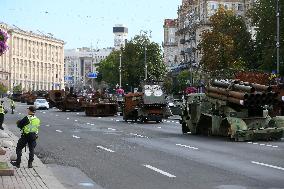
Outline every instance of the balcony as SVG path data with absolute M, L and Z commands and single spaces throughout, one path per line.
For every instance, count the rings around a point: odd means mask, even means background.
M 180 44 L 185 44 L 185 39 L 183 38 L 181 39 L 180 40 Z

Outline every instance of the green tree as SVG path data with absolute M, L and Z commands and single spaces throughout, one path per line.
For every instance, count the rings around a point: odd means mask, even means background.
M 178 83 L 178 87 L 179 91 L 181 91 L 186 90 L 184 89 L 188 86 L 188 82 L 190 78 L 190 72 L 187 70 L 183 70 L 185 71 L 182 71 L 178 74 L 177 79 Z
M 171 75 L 169 74 L 168 73 L 164 80 L 163 85 L 164 90 L 166 93 L 167 94 L 172 94 L 173 90 L 173 79 Z
M 0 95 L 4 95 L 3 94 L 7 93 L 8 89 L 3 83 L 0 83 Z
M 276 36 L 276 28 L 277 24 L 276 19 L 276 0 L 258 0 L 258 2 L 254 4 L 253 8 L 249 11 L 248 16 L 251 20 L 252 25 L 256 27 L 256 47 L 257 57 L 256 61 L 262 70 L 269 71 L 276 70 L 276 40 L 275 42 Z M 280 62 L 284 60 L 284 0 L 279 0 L 280 12 Z M 282 66 L 282 76 L 283 74 L 283 68 Z
M 162 60 L 161 48 L 157 43 L 151 42 L 149 38 L 146 33 L 141 35 L 137 35 L 127 43 L 125 47 L 120 50 L 122 51 L 115 51 L 110 54 L 106 59 L 102 61 L 99 67 L 99 71 L 101 74 L 101 79 L 113 86 L 119 83 L 119 54 L 123 55 L 122 56 L 122 82 L 123 88 L 126 88 L 126 85 L 134 87 L 138 87 L 145 77 L 145 47 L 146 49 L 146 61 L 148 68 L 148 79 L 158 81 L 163 80 L 166 74 L 166 68 Z
M 254 45 L 243 18 L 235 15 L 233 11 L 226 10 L 221 6 L 214 15 L 210 17 L 211 29 L 203 32 L 201 42 L 198 47 L 202 54 L 201 65 L 204 71 L 212 72 L 213 73 L 219 70 L 223 70 L 224 73 L 228 69 L 240 69 L 245 67 L 252 68 L 255 66 L 253 57 L 254 53 Z
M 22 93 L 22 88 L 21 84 L 14 86 L 13 89 L 13 93 L 17 94 Z

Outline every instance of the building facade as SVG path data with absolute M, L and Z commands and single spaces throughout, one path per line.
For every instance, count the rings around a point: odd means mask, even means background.
M 180 64 L 179 68 L 191 69 L 197 66 L 201 59 L 202 55 L 197 49 L 198 46 L 201 40 L 201 34 L 206 30 L 210 29 L 210 25 L 209 20 L 212 15 L 217 11 L 220 6 L 222 6 L 226 9 L 234 11 L 236 15 L 245 16 L 246 12 L 253 4 L 255 0 L 183 0 L 177 11 L 178 16 L 177 21 L 177 29 L 176 33 L 177 47 L 178 51 L 176 55 L 176 61 Z M 250 32 L 253 34 L 255 29 L 249 27 Z M 248 26 L 249 26 L 248 20 L 247 22 Z
M 164 40 L 163 44 L 164 54 L 164 62 L 167 67 L 170 68 L 174 67 L 178 65 L 177 55 L 179 51 L 178 47 L 178 43 L 176 35 L 175 35 L 177 31 L 177 19 L 165 19 L 163 29 L 164 27 Z
M 97 66 L 98 68 L 100 62 L 106 58 L 114 49 L 112 48 L 94 49 L 83 47 L 84 48 L 72 49 L 66 49 L 65 52 L 64 64 L 65 86 L 68 87 L 74 87 L 74 88 L 79 90 L 83 88 L 92 88 L 93 82 L 91 81 L 94 81 L 88 77 L 92 73 L 97 73 Z
M 28 32 L 16 27 L 11 27 L 4 23 L 0 23 L 0 28 L 7 31 L 10 36 L 8 42 L 9 50 L 5 54 L 0 57 L 1 78 L 5 78 L 10 92 L 16 86 L 21 84 L 23 91 L 42 90 L 63 89 L 64 85 L 64 41 L 43 34 L 39 34 L 32 32 Z

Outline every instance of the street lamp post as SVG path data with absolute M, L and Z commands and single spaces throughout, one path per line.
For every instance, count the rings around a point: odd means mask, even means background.
M 119 59 L 119 88 L 123 87 L 122 86 L 122 79 L 121 70 L 122 72 L 121 68 L 122 64 L 121 66 L 122 61 L 121 58 L 122 56 L 120 52 Z
M 280 28 L 280 13 L 279 4 L 279 0 L 276 0 L 276 9 L 277 25 L 277 40 L 276 44 L 277 52 L 277 74 L 279 74 L 279 58 L 280 42 L 280 30 L 279 32 Z
M 147 53 L 147 47 L 145 47 L 145 82 L 147 79 L 147 56 L 146 51 Z

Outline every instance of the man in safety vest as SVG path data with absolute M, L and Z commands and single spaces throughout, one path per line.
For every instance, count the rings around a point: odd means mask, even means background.
M 4 101 L 1 101 L 0 108 L 0 129 L 3 130 L 4 130 L 3 126 L 2 125 L 4 121 L 4 116 L 6 112 L 6 111 L 3 104 Z
M 36 142 L 38 131 L 39 131 L 40 121 L 35 115 L 36 109 L 33 105 L 28 108 L 28 115 L 21 120 L 20 119 L 17 123 L 17 127 L 21 129 L 22 133 L 21 137 L 18 141 L 17 145 L 16 150 L 17 157 L 16 162 L 11 162 L 12 165 L 17 167 L 18 169 L 20 166 L 22 153 L 22 149 L 28 144 L 29 149 L 29 153 L 28 168 L 33 168 L 32 163 L 34 159 L 34 150 L 36 146 Z
M 14 114 L 15 104 L 15 103 L 11 98 L 10 104 L 11 110 L 11 114 Z

